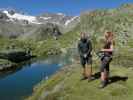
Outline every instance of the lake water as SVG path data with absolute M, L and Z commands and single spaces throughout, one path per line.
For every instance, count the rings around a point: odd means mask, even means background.
M 39 83 L 42 79 L 46 79 L 48 78 L 55 73 L 63 66 L 71 63 L 71 59 L 67 58 L 69 57 L 56 56 L 52 56 L 46 59 L 40 59 L 33 61 L 32 62 L 19 67 L 19 68 L 14 70 L 7 73 L 1 74 L 0 77 L 0 100 L 23 100 L 24 98 L 25 97 L 31 95 L 33 91 L 33 87 Z

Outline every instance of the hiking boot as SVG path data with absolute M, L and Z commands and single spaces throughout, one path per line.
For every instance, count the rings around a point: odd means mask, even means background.
M 102 81 L 99 87 L 101 89 L 106 87 L 107 85 L 107 81 Z
M 108 78 L 107 83 L 111 83 L 111 80 L 109 79 Z

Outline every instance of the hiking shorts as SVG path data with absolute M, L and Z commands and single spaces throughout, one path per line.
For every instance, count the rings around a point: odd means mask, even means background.
M 81 56 L 80 59 L 80 60 L 82 67 L 85 67 L 85 64 L 89 64 L 88 65 L 92 64 L 92 57 L 93 56 L 89 55 L 85 58 Z
M 102 60 L 101 59 L 101 63 L 100 72 L 104 72 L 104 70 L 108 71 L 109 73 L 109 65 L 112 60 L 112 57 L 108 56 L 104 56 Z

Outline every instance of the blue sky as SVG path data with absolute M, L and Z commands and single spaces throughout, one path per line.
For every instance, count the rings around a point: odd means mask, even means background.
M 114 8 L 120 6 L 121 4 L 128 3 L 133 3 L 133 0 L 1 0 L 0 3 L 0 8 L 14 8 L 21 11 L 25 12 L 32 15 L 38 15 L 42 13 L 49 12 L 57 13 L 58 12 L 64 13 L 70 15 L 79 15 L 80 13 L 80 12 L 89 10 L 105 8 Z

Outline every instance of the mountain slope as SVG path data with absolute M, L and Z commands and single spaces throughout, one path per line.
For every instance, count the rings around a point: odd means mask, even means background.
M 86 12 L 81 15 L 81 29 L 86 32 L 87 32 L 91 35 L 93 42 L 95 51 L 98 51 L 101 47 L 102 42 L 103 38 L 103 33 L 106 31 L 112 31 L 114 34 L 115 46 L 115 50 L 114 54 L 116 62 L 116 64 L 124 64 L 124 63 L 127 64 L 126 62 L 128 62 L 128 65 L 132 65 L 131 60 L 132 62 L 132 52 L 133 44 L 132 46 L 133 40 L 133 23 L 132 25 L 133 19 L 133 14 L 132 9 L 133 11 L 133 5 L 131 4 L 126 4 L 116 9 L 101 10 L 97 10 L 90 12 Z

